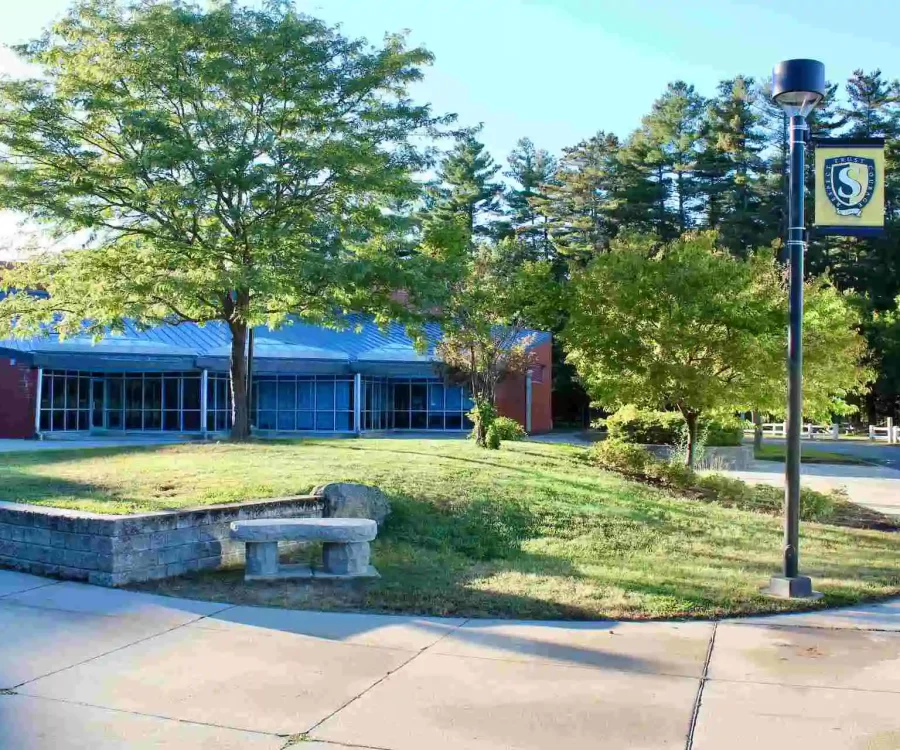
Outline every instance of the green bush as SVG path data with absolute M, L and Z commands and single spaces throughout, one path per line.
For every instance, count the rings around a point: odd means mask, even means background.
M 677 412 L 642 409 L 632 405 L 625 405 L 605 420 L 609 438 L 629 443 L 677 445 L 684 428 L 683 416 Z
M 645 449 L 637 445 L 624 442 L 619 439 L 609 438 L 593 445 L 590 452 L 593 462 L 604 468 L 634 476 L 643 476 L 648 465 L 653 458 Z
M 705 431 L 705 446 L 739 446 L 743 443 L 744 430 L 748 423 L 744 420 L 734 417 L 725 417 L 704 422 L 702 427 Z
M 501 440 L 500 432 L 493 422 L 487 429 L 486 439 L 486 443 L 485 447 L 491 450 L 496 450 L 500 448 Z
M 657 444 L 677 446 L 683 444 L 686 428 L 683 417 L 679 412 L 644 409 L 628 404 L 598 423 L 606 426 L 609 438 L 637 444 Z M 742 444 L 745 421 L 734 417 L 701 420 L 699 427 L 701 442 L 709 446 L 736 446 Z
M 494 419 L 491 426 L 497 433 L 501 441 L 515 441 L 523 439 L 526 435 L 524 428 L 515 420 L 508 417 L 499 416 Z

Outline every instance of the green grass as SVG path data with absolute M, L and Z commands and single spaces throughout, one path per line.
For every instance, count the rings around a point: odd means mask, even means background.
M 818 464 L 826 463 L 831 464 L 866 465 L 870 463 L 858 457 L 802 446 L 801 463 Z M 754 452 L 756 460 L 777 461 L 785 462 L 785 445 L 764 445 Z
M 1 499 L 117 513 L 227 502 L 305 492 L 318 483 L 345 480 L 379 485 L 391 498 L 394 509 L 373 546 L 373 559 L 383 578 L 371 583 L 285 582 L 244 585 L 238 568 L 147 584 L 140 588 L 184 596 L 275 606 L 449 615 L 537 618 L 644 618 L 713 616 L 850 604 L 861 600 L 900 594 L 900 536 L 891 533 L 812 523 L 802 525 L 802 566 L 827 597 L 816 604 L 765 599 L 758 591 L 780 566 L 781 521 L 773 515 L 685 497 L 601 470 L 587 463 L 584 450 L 564 445 L 507 442 L 500 451 L 484 451 L 463 440 L 368 439 L 173 446 L 6 455 L 0 470 Z

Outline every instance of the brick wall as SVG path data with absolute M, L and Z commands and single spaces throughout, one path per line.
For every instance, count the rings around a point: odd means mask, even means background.
M 552 429 L 551 395 L 552 383 L 552 343 L 548 341 L 533 348 L 534 360 L 532 367 L 532 433 L 548 432 Z M 524 375 L 512 375 L 505 378 L 498 387 L 496 398 L 498 414 L 514 419 L 524 426 L 526 425 L 526 379 Z
M 113 516 L 0 502 L 0 566 L 35 574 L 85 581 L 98 585 L 113 586 L 180 575 L 187 572 L 214 568 L 244 559 L 245 544 L 230 539 L 230 522 L 260 518 L 323 517 L 323 498 L 316 496 L 297 496 L 246 503 L 203 507 L 188 510 L 121 516 Z M 298 547 L 299 543 L 288 543 L 285 548 Z
M 29 438 L 34 436 L 34 421 L 37 384 L 37 370 L 19 361 L 10 358 L 0 357 L 0 438 Z

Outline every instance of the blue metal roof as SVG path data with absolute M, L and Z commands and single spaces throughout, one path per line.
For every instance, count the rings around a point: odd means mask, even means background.
M 96 342 L 88 336 L 75 336 L 62 340 L 54 336 L 20 340 L 14 339 L 0 340 L 0 355 L 20 356 L 37 365 L 48 367 L 110 370 L 123 367 L 131 369 L 142 363 L 153 369 L 189 369 L 196 367 L 227 368 L 230 351 L 231 335 L 225 323 L 162 325 L 144 331 L 129 322 L 124 333 L 108 335 Z M 348 315 L 346 328 L 336 329 L 313 325 L 293 319 L 274 331 L 263 325 L 254 329 L 254 366 L 259 371 L 299 370 L 314 366 L 317 371 L 371 369 L 375 364 L 407 365 L 416 370 L 434 365 L 434 345 L 440 340 L 441 330 L 437 324 L 426 324 L 424 330 L 428 344 L 426 352 L 418 352 L 402 325 L 392 324 L 382 329 L 370 318 L 359 315 Z M 532 337 L 531 346 L 550 340 L 550 333 L 527 330 L 522 337 Z

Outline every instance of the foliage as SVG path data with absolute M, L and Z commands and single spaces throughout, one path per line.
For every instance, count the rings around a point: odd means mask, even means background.
M 704 444 L 708 446 L 740 446 L 743 442 L 744 432 L 750 425 L 748 421 L 735 417 L 721 417 L 704 421 L 701 427 L 705 432 Z
M 411 290 L 412 302 L 428 307 L 426 275 L 420 273 L 429 255 L 411 248 L 406 225 L 389 207 L 420 196 L 415 174 L 429 165 L 429 154 L 413 145 L 419 135 L 436 134 L 447 121 L 409 99 L 408 90 L 433 58 L 422 48 L 408 48 L 403 36 L 388 36 L 380 48 L 347 38 L 322 22 L 296 13 L 288 3 L 267 3 L 263 9 L 243 8 L 236 3 L 216 3 L 207 11 L 180 2 L 126 3 L 113 0 L 84 0 L 39 40 L 14 48 L 21 58 L 41 69 L 38 78 L 0 81 L 0 143 L 6 155 L 0 167 L 0 206 L 17 209 L 63 233 L 87 231 L 87 249 L 44 256 L 4 273 L 2 285 L 10 294 L 0 304 L 2 333 L 27 336 L 52 330 L 62 336 L 85 332 L 98 336 L 131 320 L 144 327 L 164 322 L 224 322 L 232 335 L 233 437 L 248 435 L 246 345 L 249 326 L 264 323 L 277 327 L 293 315 L 314 323 L 340 325 L 346 310 L 372 312 L 381 322 L 408 315 L 392 296 L 397 287 Z M 46 288 L 48 297 L 13 291 Z
M 631 404 L 627 404 L 605 419 L 609 439 L 618 440 L 631 443 L 673 445 L 677 443 L 684 427 L 684 418 L 679 412 L 643 409 Z
M 473 398 L 474 405 L 467 415 L 474 425 L 469 437 L 477 443 L 480 447 L 487 447 L 487 438 L 491 427 L 497 416 L 497 411 L 492 401 L 479 398 Z
M 496 418 L 492 423 L 492 427 L 497 433 L 501 441 L 517 441 L 522 439 L 526 436 L 526 432 L 519 422 L 511 418 L 502 416 Z
M 590 394 L 603 408 L 614 409 L 630 403 L 649 408 L 676 407 L 683 416 L 688 430 L 688 466 L 693 465 L 699 419 L 706 413 L 744 410 L 768 392 L 774 373 L 780 373 L 783 357 L 784 292 L 780 272 L 771 255 L 755 254 L 743 261 L 719 250 L 714 234 L 694 234 L 671 243 L 657 253 L 645 237 L 616 240 L 610 252 L 595 259 L 586 269 L 573 275 L 569 323 L 562 334 L 571 360 Z

